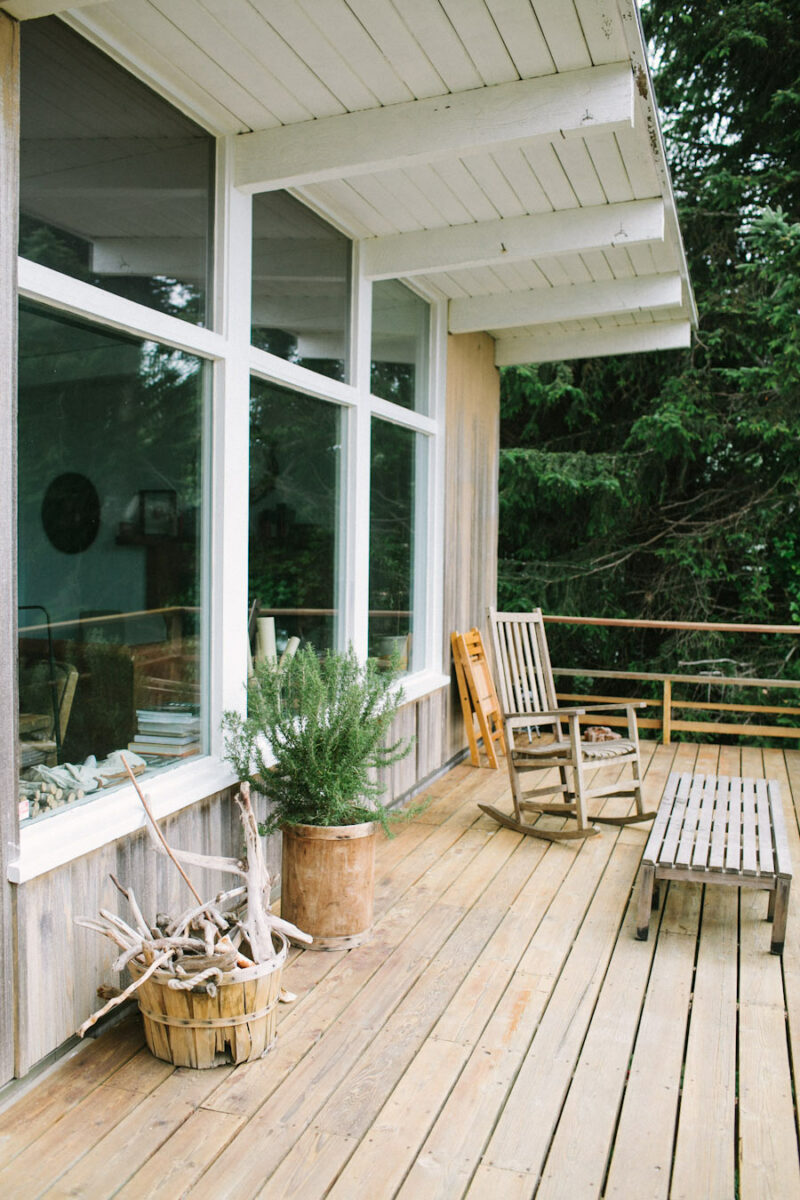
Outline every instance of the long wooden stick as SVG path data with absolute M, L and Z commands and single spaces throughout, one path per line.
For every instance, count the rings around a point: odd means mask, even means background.
M 195 898 L 198 904 L 205 908 L 205 903 L 193 885 L 172 851 L 157 823 L 146 799 L 140 788 L 133 772 L 123 754 L 121 760 L 133 784 L 149 820 L 166 852 L 174 864 Z
M 83 1037 L 86 1031 L 96 1023 L 98 1019 L 114 1008 L 120 1005 L 130 996 L 161 966 L 174 956 L 174 949 L 170 949 L 154 960 L 143 974 L 121 993 L 113 998 L 84 1022 L 76 1032 L 79 1037 Z

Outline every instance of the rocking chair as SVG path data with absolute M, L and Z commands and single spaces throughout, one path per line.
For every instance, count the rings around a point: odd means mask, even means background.
M 591 822 L 595 821 L 619 825 L 651 819 L 656 813 L 643 811 L 638 736 L 635 709 L 644 703 L 621 702 L 577 707 L 558 707 L 541 608 L 529 613 L 499 613 L 490 608 L 489 613 L 496 672 L 506 736 L 508 766 L 514 806 L 513 816 L 506 814 L 487 804 L 478 806 L 499 823 L 525 834 L 553 841 L 584 838 L 600 832 Z M 592 742 L 581 737 L 580 718 L 622 709 L 627 713 L 628 737 Z M 626 817 L 588 816 L 587 807 L 591 798 L 633 795 L 636 812 Z M 632 781 L 588 785 L 585 771 L 607 766 L 617 769 L 630 764 Z M 525 821 L 526 813 L 549 814 L 576 818 L 575 826 L 553 831 Z M 532 772 L 557 771 L 558 781 L 553 780 L 545 786 L 523 789 L 522 776 Z M 527 730 L 528 742 L 514 737 L 520 730 Z M 561 723 L 569 726 L 566 734 Z

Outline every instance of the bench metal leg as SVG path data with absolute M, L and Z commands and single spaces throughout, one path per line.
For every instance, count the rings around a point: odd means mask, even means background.
M 649 934 L 649 927 L 655 878 L 655 865 L 642 865 L 640 873 L 640 889 L 637 910 L 637 927 L 636 936 L 638 940 L 647 941 Z
M 773 924 L 771 950 L 773 954 L 783 954 L 791 879 L 785 878 L 777 878 L 774 896 L 775 900 L 773 910 Z

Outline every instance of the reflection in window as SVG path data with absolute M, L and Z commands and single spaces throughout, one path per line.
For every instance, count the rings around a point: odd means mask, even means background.
M 120 751 L 142 770 L 177 762 L 201 750 L 201 551 L 203 370 L 201 360 L 161 345 L 135 339 L 24 303 L 20 315 L 18 480 L 19 586 L 20 798 L 24 813 L 34 817 L 125 778 Z
M 415 453 L 417 433 L 375 418 L 372 423 L 372 435 L 368 654 L 386 665 L 393 661 L 402 671 L 410 668 L 413 625 L 413 587 L 415 484 Z
M 426 411 L 429 337 L 429 305 L 398 280 L 387 280 L 374 283 L 372 306 L 371 391 L 376 396 L 420 412 Z
M 211 218 L 214 141 L 207 133 L 53 17 L 23 23 L 21 43 L 20 255 L 130 299 L 197 324 L 205 324 Z
M 346 380 L 347 339 L 349 308 L 349 277 L 351 242 L 286 192 L 261 193 L 253 197 L 252 342 L 256 347 L 340 381 Z
M 273 617 L 277 652 L 281 654 L 291 636 L 324 650 L 336 645 L 337 543 L 341 449 L 340 409 L 334 405 L 254 379 L 251 384 L 250 443 L 249 596 L 264 616 Z

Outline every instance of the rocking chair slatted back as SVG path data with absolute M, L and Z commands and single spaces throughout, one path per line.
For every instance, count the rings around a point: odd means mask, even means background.
M 541 608 L 528 613 L 500 613 L 490 608 L 489 613 L 497 681 L 504 718 L 507 759 L 514 810 L 510 815 L 482 803 L 478 806 L 496 821 L 523 833 L 550 840 L 586 837 L 596 832 L 593 820 L 620 825 L 652 818 L 643 808 L 635 703 L 625 701 L 559 708 Z M 581 735 L 580 723 L 615 709 L 622 709 L 627 713 L 628 736 L 601 743 L 585 741 Z M 610 795 L 634 800 L 635 812 L 589 815 L 588 802 L 596 798 L 606 803 Z M 593 776 L 605 765 L 615 767 L 617 782 L 599 784 Z M 553 817 L 573 818 L 563 828 L 554 828 L 546 820 Z M 631 782 L 625 781 L 618 768 L 631 766 Z M 514 735 L 528 729 L 527 743 Z M 531 737 L 534 730 L 547 736 Z
M 490 609 L 490 621 L 497 680 L 498 678 L 504 714 L 529 714 L 534 717 L 541 712 L 556 709 L 558 705 L 541 609 L 536 609 L 531 613 L 499 613 Z M 539 722 L 532 720 L 530 724 L 544 723 L 553 724 L 551 717 Z

